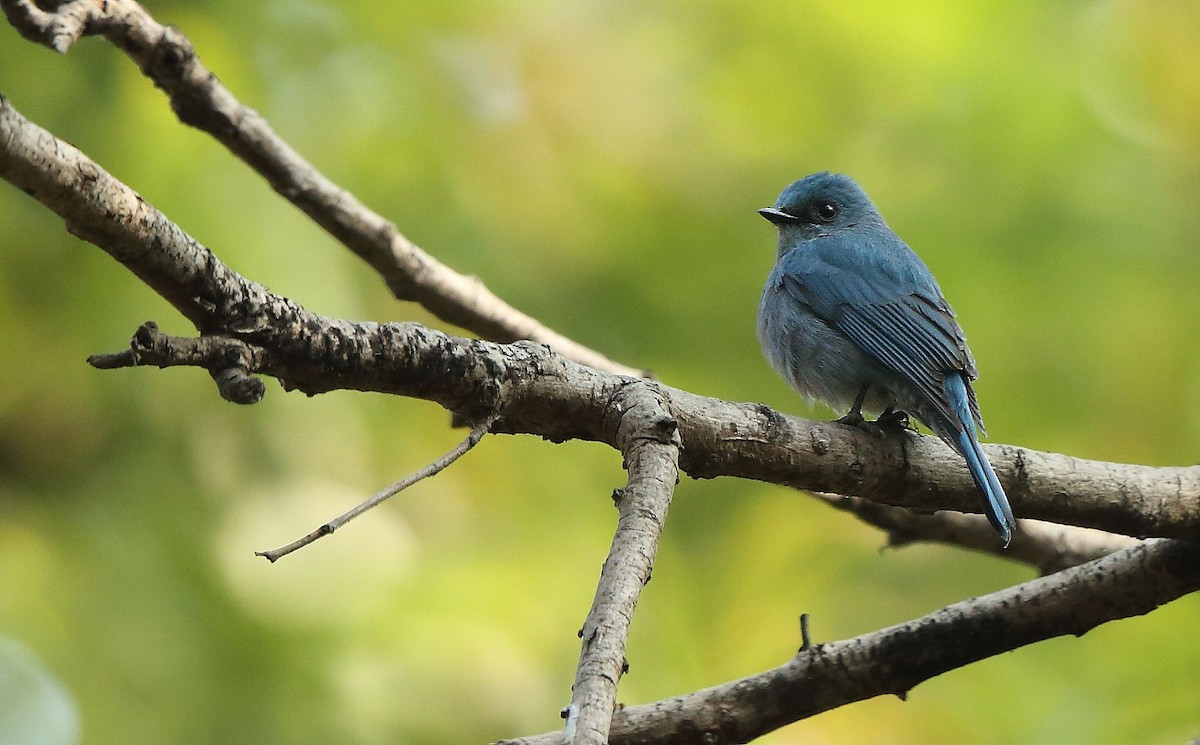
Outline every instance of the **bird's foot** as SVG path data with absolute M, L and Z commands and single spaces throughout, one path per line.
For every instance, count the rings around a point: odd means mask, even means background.
M 835 420 L 837 423 L 849 426 L 860 427 L 867 423 L 867 422 L 859 410 L 855 409 L 845 415 Z
M 858 410 L 853 410 L 846 415 L 836 420 L 837 423 L 854 427 L 880 438 L 886 437 L 890 433 L 912 431 L 916 429 L 911 425 L 909 416 L 906 411 L 889 409 L 872 421 L 866 420 Z
M 881 430 L 895 432 L 915 431 L 915 427 L 911 423 L 909 414 L 905 411 L 901 410 L 894 410 L 890 408 L 881 414 L 874 422 Z
M 886 435 L 885 427 L 881 425 L 876 421 L 868 421 L 862 416 L 861 412 L 856 409 L 844 416 L 834 421 L 837 423 L 856 428 L 874 436 L 882 438 Z

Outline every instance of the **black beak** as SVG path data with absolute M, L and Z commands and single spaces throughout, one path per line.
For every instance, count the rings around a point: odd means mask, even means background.
M 776 208 L 767 208 L 759 209 L 758 213 L 764 218 L 777 226 L 781 226 L 793 224 L 800 222 L 798 218 Z

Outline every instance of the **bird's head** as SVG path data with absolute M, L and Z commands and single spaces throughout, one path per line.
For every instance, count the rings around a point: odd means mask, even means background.
M 759 214 L 779 228 L 782 249 L 785 242 L 789 244 L 797 240 L 808 240 L 859 225 L 882 223 L 882 218 L 863 190 L 848 176 L 821 171 L 796 181 L 783 190 L 773 207 L 759 210 Z

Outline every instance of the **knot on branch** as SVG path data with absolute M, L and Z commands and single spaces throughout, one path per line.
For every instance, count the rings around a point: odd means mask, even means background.
M 189 39 L 177 28 L 166 24 L 153 50 L 148 67 L 155 66 L 161 66 L 163 71 L 175 78 L 182 78 L 187 66 L 196 60 L 196 52 Z
M 607 425 L 616 430 L 614 441 L 628 460 L 630 450 L 638 441 L 649 441 L 664 445 L 680 445 L 679 423 L 670 410 L 668 397 L 657 383 L 647 380 L 629 380 L 619 388 L 612 398 L 606 413 Z
M 227 137 L 239 127 L 225 109 L 213 106 L 211 87 L 216 78 L 201 62 L 190 40 L 177 27 L 165 25 L 147 54 L 138 60 L 143 72 L 168 94 L 172 109 L 182 122 Z
M 246 367 L 238 365 L 218 370 L 209 371 L 215 382 L 222 398 L 233 403 L 246 405 L 258 403 L 265 394 L 265 384 L 259 379 L 252 376 Z

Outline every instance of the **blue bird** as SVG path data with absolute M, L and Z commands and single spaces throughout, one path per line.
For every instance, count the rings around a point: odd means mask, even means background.
M 1007 546 L 1017 525 L 1005 494 L 977 438 L 976 429 L 985 430 L 972 385 L 978 374 L 963 332 L 931 272 L 919 257 L 890 229 L 863 190 L 849 177 L 822 171 L 792 183 L 781 194 L 774 207 L 758 210 L 761 215 L 779 228 L 777 258 L 762 294 L 757 324 L 758 337 L 765 356 L 776 371 L 810 403 L 815 400 L 849 413 L 838 421 L 862 426 L 862 411 L 881 412 L 880 424 L 900 424 L 911 413 L 963 457 L 983 500 L 984 512 Z

